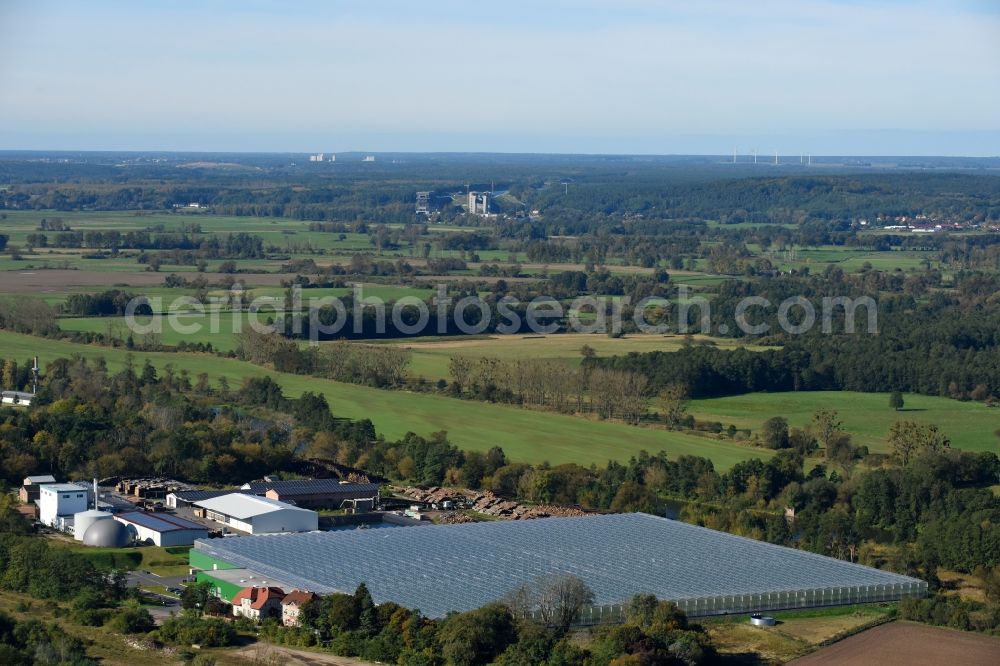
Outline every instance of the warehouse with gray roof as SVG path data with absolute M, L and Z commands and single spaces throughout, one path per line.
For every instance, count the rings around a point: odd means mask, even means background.
M 303 532 L 318 529 L 318 516 L 316 512 L 271 499 L 237 492 L 194 502 L 196 514 L 223 524 L 235 530 L 250 534 L 262 534 L 286 532 Z
M 280 501 L 293 503 L 299 506 L 315 508 L 341 508 L 345 501 L 355 505 L 360 499 L 367 502 L 366 508 L 373 508 L 377 502 L 379 494 L 379 485 L 374 483 L 356 483 L 333 479 L 307 479 L 303 480 L 280 480 L 253 482 L 243 485 L 241 490 L 256 495 L 260 495 Z
M 239 577 L 282 581 L 287 585 L 321 594 L 352 591 L 364 581 L 377 603 L 391 601 L 420 610 L 431 617 L 478 608 L 543 575 L 576 575 L 594 591 L 596 605 L 584 615 L 595 621 L 612 617 L 635 595 L 644 592 L 675 603 L 692 616 L 897 600 L 909 596 L 924 596 L 928 585 L 923 581 L 811 553 L 757 541 L 646 514 L 638 513 L 522 521 L 500 521 L 427 527 L 311 533 L 196 541 L 190 563 L 210 579 L 213 570 L 232 570 Z

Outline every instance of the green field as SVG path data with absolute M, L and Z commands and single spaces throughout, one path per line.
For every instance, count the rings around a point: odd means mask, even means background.
M 284 306 L 284 289 L 280 287 L 262 287 L 249 289 L 253 299 L 273 299 L 269 302 L 259 301 L 257 313 L 251 315 L 245 312 L 235 313 L 220 306 L 229 298 L 225 292 L 218 290 L 209 292 L 204 313 L 189 312 L 190 308 L 186 303 L 177 303 L 178 299 L 191 296 L 194 291 L 187 289 L 170 289 L 162 287 L 138 287 L 133 292 L 149 297 L 154 310 L 167 314 L 159 318 L 159 331 L 154 331 L 160 344 L 175 346 L 181 342 L 192 343 L 211 343 L 216 351 L 229 351 L 235 348 L 235 334 L 246 328 L 251 320 L 264 324 L 270 319 L 277 319 Z M 131 334 L 124 317 L 61 317 L 57 322 L 62 331 L 98 333 L 124 340 Z M 375 298 L 388 302 L 405 297 L 414 297 L 422 300 L 433 294 L 432 290 L 423 288 L 362 284 L 359 292 L 363 298 Z M 332 297 L 341 298 L 354 292 L 351 287 L 306 289 L 301 291 L 302 305 L 308 307 L 311 301 Z M 51 304 L 63 301 L 67 294 L 45 294 L 44 299 Z M 144 328 L 151 323 L 150 317 L 136 316 L 136 322 Z M 143 341 L 148 336 L 138 333 L 132 333 L 135 343 Z M 171 316 L 181 328 L 171 325 Z
M 226 352 L 234 349 L 236 345 L 236 333 L 240 328 L 230 311 L 213 314 L 192 314 L 178 313 L 174 316 L 179 325 L 200 327 L 192 332 L 181 333 L 169 324 L 167 317 L 163 317 L 161 332 L 151 334 L 157 336 L 160 344 L 174 346 L 182 342 L 190 344 L 211 343 L 215 350 Z M 130 335 L 130 330 L 126 324 L 125 319 L 120 317 L 82 317 L 80 318 L 59 318 L 58 323 L 61 330 L 69 332 L 80 332 L 97 333 L 124 340 Z M 135 343 L 141 343 L 150 336 L 133 332 L 132 336 Z M 150 317 L 137 316 L 136 323 L 146 327 L 151 321 Z M 256 318 L 263 325 L 271 313 L 263 312 Z M 242 313 L 242 324 L 246 325 L 247 315 Z
M 826 264 L 832 264 L 847 272 L 859 272 L 867 263 L 876 270 L 893 271 L 897 269 L 905 271 L 922 270 L 928 259 L 934 267 L 939 265 L 937 253 L 914 250 L 899 250 L 877 251 L 856 247 L 829 245 L 819 246 L 790 246 L 784 250 L 772 249 L 765 251 L 758 244 L 750 243 L 747 247 L 757 256 L 767 257 L 776 267 L 786 270 L 808 267 L 814 271 L 822 271 Z
M 399 438 L 409 431 L 425 434 L 441 430 L 448 431 L 450 440 L 463 449 L 484 451 L 495 445 L 501 446 L 512 460 L 528 462 L 603 464 L 612 459 L 623 461 L 643 450 L 654 452 L 664 450 L 672 457 L 686 454 L 710 457 L 719 469 L 725 469 L 742 460 L 769 456 L 768 452 L 736 444 L 692 435 L 591 420 L 494 404 L 460 400 L 437 395 L 381 390 L 309 377 L 273 372 L 248 363 L 203 354 L 135 352 L 134 363 L 139 367 L 147 358 L 159 368 L 172 364 L 176 371 L 188 370 L 192 377 L 205 371 L 213 381 L 224 375 L 235 388 L 244 377 L 269 375 L 281 384 L 288 396 L 297 397 L 307 390 L 326 395 L 335 415 L 356 419 L 370 418 L 380 433 L 391 439 Z M 104 357 L 112 370 L 124 367 L 128 354 L 126 350 L 54 341 L 0 331 L 0 357 L 28 358 L 39 354 L 42 365 L 54 359 L 78 353 L 88 358 Z
M 40 220 L 60 218 L 75 231 L 101 230 L 136 231 L 161 228 L 166 231 L 179 231 L 186 225 L 200 224 L 202 236 L 243 232 L 260 236 L 267 245 L 290 257 L 315 259 L 320 265 L 347 262 L 353 254 L 376 252 L 368 234 L 348 232 L 344 234 L 310 231 L 308 222 L 293 219 L 226 216 L 200 212 L 76 211 L 72 212 L 11 210 L 0 226 L 12 245 L 24 246 L 28 234 L 43 233 L 52 241 L 58 232 L 38 232 Z M 929 258 L 934 265 L 938 264 L 936 253 L 916 251 L 873 251 L 861 248 L 842 246 L 790 247 L 786 250 L 772 249 L 766 252 L 754 243 L 747 246 L 757 256 L 764 256 L 781 269 L 809 267 L 817 271 L 827 264 L 834 264 L 849 272 L 858 271 L 867 263 L 880 270 L 918 270 Z M 124 250 L 119 257 L 100 259 L 83 259 L 90 250 L 38 248 L 32 253 L 24 253 L 24 261 L 14 261 L 8 256 L 0 256 L 0 270 L 66 266 L 80 269 L 119 272 L 142 270 L 146 267 L 136 263 L 137 250 Z M 413 245 L 404 239 L 397 248 L 384 250 L 381 255 L 387 259 L 402 258 L 421 265 L 422 245 L 437 234 L 475 231 L 467 227 L 433 226 Z M 501 249 L 478 251 L 481 263 L 506 263 L 513 254 L 521 263 L 527 259 L 523 254 Z M 273 272 L 287 259 L 237 260 L 241 270 Z M 724 277 L 699 273 L 681 276 L 684 271 L 678 271 L 677 282 L 709 287 L 719 283 Z M 536 275 L 544 271 L 581 270 L 574 264 L 527 264 L 523 268 L 525 274 Z M 608 257 L 607 266 L 613 273 L 625 274 L 645 269 L 622 265 L 621 257 Z M 432 243 L 430 257 L 459 257 L 462 253 L 456 250 L 441 250 Z M 160 272 L 193 272 L 194 266 L 165 265 Z M 209 270 L 216 270 L 220 261 L 210 261 Z M 470 272 L 477 272 L 476 264 L 470 264 Z M 698 260 L 697 266 L 704 269 L 704 260 Z
M 438 395 L 380 390 L 310 377 L 271 372 L 247 363 L 203 354 L 153 353 L 135 352 L 134 361 L 138 366 L 148 357 L 159 369 L 171 363 L 177 371 L 186 370 L 193 376 L 205 371 L 213 381 L 224 375 L 234 387 L 246 376 L 272 375 L 293 398 L 308 390 L 325 393 L 335 414 L 351 418 L 371 418 L 380 433 L 394 439 L 410 431 L 423 434 L 446 429 L 456 444 L 469 450 L 483 450 L 501 444 L 513 459 L 529 462 L 574 462 L 602 464 L 610 459 L 624 460 L 643 449 L 650 451 L 665 450 L 673 456 L 687 453 L 711 457 L 720 468 L 767 453 L 736 444 L 683 434 L 527 410 L 516 407 L 459 400 Z M 765 393 L 692 401 L 690 411 L 699 420 L 720 422 L 757 431 L 769 416 L 783 416 L 794 426 L 805 426 L 816 409 L 834 408 L 858 445 L 867 445 L 872 452 L 886 451 L 884 438 L 893 420 L 909 419 L 938 424 L 957 449 L 1000 451 L 1000 440 L 994 434 L 999 412 L 980 403 L 958 401 L 939 397 L 906 395 L 906 410 L 897 413 L 888 407 L 888 395 L 845 392 L 803 392 L 795 393 Z M 439 343 L 460 345 L 416 352 L 412 373 L 434 378 L 447 370 L 448 358 L 457 353 L 515 358 L 527 348 L 533 357 L 578 359 L 581 336 L 566 335 L 544 341 L 528 339 L 478 339 Z M 79 353 L 88 358 L 104 357 L 113 369 L 124 366 L 127 350 L 47 340 L 0 331 L 0 357 L 27 358 L 37 354 L 45 362 Z M 639 337 L 616 340 L 596 335 L 586 342 L 601 354 L 622 353 L 627 347 L 680 344 L 672 339 L 648 340 Z
M 868 446 L 872 452 L 886 452 L 885 437 L 893 421 L 908 420 L 937 424 L 951 440 L 952 446 L 963 450 L 1000 452 L 1000 439 L 994 433 L 1000 421 L 1000 409 L 987 407 L 984 403 L 955 401 L 949 398 L 906 394 L 904 410 L 897 412 L 889 408 L 889 394 L 846 392 L 789 392 L 785 393 L 761 393 L 692 401 L 689 411 L 701 420 L 716 421 L 758 431 L 765 420 L 773 416 L 784 416 L 792 426 L 805 426 L 815 411 L 824 408 L 837 410 L 846 430 L 851 433 L 855 444 Z
M 474 358 L 492 357 L 507 360 L 527 358 L 560 360 L 575 365 L 581 361 L 581 348 L 585 345 L 590 346 L 599 357 L 626 354 L 632 352 L 675 351 L 685 345 L 685 336 L 676 335 L 635 334 L 614 339 L 602 334 L 564 333 L 566 334 L 539 335 L 482 336 L 455 338 L 417 338 L 391 342 L 412 350 L 409 375 L 429 379 L 450 378 L 449 364 L 452 357 L 459 356 Z M 695 343 L 710 342 L 722 348 L 735 348 L 741 344 L 733 339 L 711 339 L 704 336 L 691 336 Z
M 189 569 L 188 560 L 189 547 L 185 546 L 162 547 L 152 546 L 136 546 L 125 548 L 105 548 L 86 546 L 79 542 L 57 539 L 52 539 L 48 542 L 54 546 L 67 548 L 82 555 L 96 566 L 103 569 L 112 569 L 131 570 L 140 569 L 161 576 L 169 576 L 186 575 Z

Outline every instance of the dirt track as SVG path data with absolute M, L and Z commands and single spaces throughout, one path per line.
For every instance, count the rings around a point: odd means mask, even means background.
M 893 622 L 863 632 L 791 662 L 795 666 L 941 666 L 955 664 L 966 666 L 994 666 L 1000 663 L 1000 638 L 930 626 L 900 622 Z
M 262 666 L 373 666 L 371 663 L 352 658 L 314 652 L 263 643 L 259 643 L 233 652 L 225 653 L 224 663 L 228 663 L 229 658 L 235 657 L 239 663 L 245 663 L 258 664 Z

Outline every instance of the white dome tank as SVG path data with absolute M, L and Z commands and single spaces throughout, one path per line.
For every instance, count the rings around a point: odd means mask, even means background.
M 74 514 L 74 538 L 78 541 L 83 541 L 84 535 L 89 527 L 96 522 L 113 518 L 112 514 L 108 512 L 91 509 L 86 511 Z

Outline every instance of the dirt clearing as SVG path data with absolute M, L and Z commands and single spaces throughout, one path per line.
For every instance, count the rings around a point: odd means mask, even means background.
M 1000 638 L 923 625 L 900 622 L 893 622 L 861 633 L 789 663 L 799 666 L 867 666 L 874 664 L 881 666 L 912 666 L 958 664 L 965 666 L 994 666 L 1000 662 Z
M 221 651 L 213 652 L 219 663 L 224 665 L 233 664 L 255 664 L 261 666 L 373 666 L 370 662 L 348 657 L 337 656 L 329 653 L 315 652 L 261 643 L 233 651 Z

